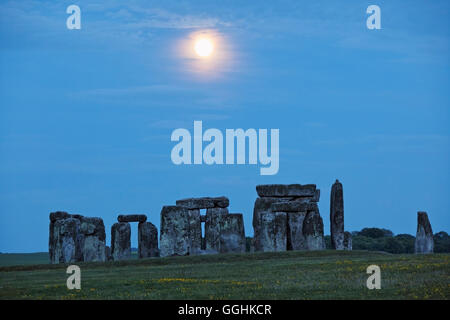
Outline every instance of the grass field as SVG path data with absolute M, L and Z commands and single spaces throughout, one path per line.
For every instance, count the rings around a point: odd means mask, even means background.
M 47 262 L 47 253 L 25 254 L 0 254 L 0 299 L 450 299 L 450 254 L 414 255 L 398 255 L 361 251 L 336 251 L 296 252 L 290 251 L 277 253 L 228 254 L 218 255 L 158 258 L 101 263 L 78 263 L 81 269 L 81 290 L 68 290 L 66 286 L 66 265 L 38 264 Z M 366 286 L 367 277 L 366 268 L 373 263 L 381 268 L 381 290 L 368 290 Z

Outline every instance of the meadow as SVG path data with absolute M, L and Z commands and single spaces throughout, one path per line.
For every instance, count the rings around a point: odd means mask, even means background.
M 48 265 L 48 253 L 22 254 L 0 254 L 0 299 L 450 299 L 450 254 L 415 255 L 411 254 L 389 254 L 380 252 L 358 251 L 336 251 L 326 250 L 305 252 L 293 251 L 273 253 L 249 253 L 157 258 L 100 263 L 77 263 L 81 269 L 81 290 L 68 290 L 66 286 L 66 265 Z M 381 268 L 381 290 L 367 290 L 366 281 L 369 276 L 366 272 L 367 267 L 374 264 Z

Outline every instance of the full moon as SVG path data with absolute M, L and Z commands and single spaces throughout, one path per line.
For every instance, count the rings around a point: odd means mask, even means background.
M 201 57 L 207 57 L 211 55 L 214 49 L 214 46 L 211 40 L 204 38 L 200 39 L 195 42 L 195 52 Z

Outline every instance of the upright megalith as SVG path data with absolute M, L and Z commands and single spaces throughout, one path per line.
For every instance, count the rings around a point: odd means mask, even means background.
M 54 261 L 55 261 L 54 254 L 55 254 L 56 240 L 60 237 L 56 237 L 54 227 L 56 221 L 60 219 L 64 219 L 68 217 L 70 215 L 66 212 L 59 211 L 50 213 L 49 217 L 50 221 L 49 228 L 49 241 L 48 245 L 49 251 L 49 259 L 51 263 L 55 263 Z M 59 263 L 59 259 L 58 257 L 58 262 L 55 262 L 58 263 Z
M 330 201 L 330 222 L 331 244 L 333 249 L 340 250 L 344 250 L 344 214 L 343 191 L 343 186 L 336 178 L 336 182 L 332 185 Z
M 155 225 L 149 222 L 140 222 L 138 225 L 138 254 L 139 258 L 155 257 L 159 256 L 158 241 L 158 233 L 157 229 Z
M 261 212 L 260 217 L 261 226 L 260 231 L 260 240 L 259 238 L 260 247 L 258 251 L 268 252 L 279 251 L 286 251 L 287 247 L 287 214 L 284 212 Z
M 296 184 L 285 185 L 276 184 L 272 185 L 258 185 L 256 189 L 259 196 L 255 202 L 253 214 L 253 220 L 254 234 L 253 245 L 256 251 L 281 251 L 280 243 L 285 243 L 285 250 L 315 250 L 324 249 L 323 230 L 323 222 L 320 216 L 317 204 L 320 198 L 320 190 L 313 184 L 302 185 Z M 285 226 L 278 225 L 275 229 L 273 224 L 285 220 Z
M 426 212 L 419 211 L 417 215 L 417 228 L 415 244 L 415 254 L 422 254 L 433 253 L 434 249 L 434 245 L 433 234 L 432 228 Z
M 344 233 L 344 250 L 348 250 L 351 251 L 352 249 L 352 234 L 350 232 L 346 231 Z
M 222 221 L 229 213 L 227 208 L 223 208 L 217 207 L 219 208 L 208 208 L 206 212 L 205 231 L 205 249 L 210 252 L 215 252 L 220 253 L 220 245 L 221 225 Z
M 312 210 L 309 210 L 307 214 L 303 223 L 303 236 L 304 234 L 307 250 L 324 250 L 325 248 L 324 234 L 323 221 L 319 213 L 317 205 L 316 208 Z
M 161 257 L 179 255 L 189 255 L 190 251 L 190 242 L 189 213 L 187 208 L 179 206 L 163 206 L 161 213 L 160 242 L 160 253 Z
M 246 243 L 243 216 L 242 214 L 229 214 L 221 216 L 220 222 L 219 224 L 220 228 L 219 243 L 219 253 L 240 253 L 245 252 L 246 248 Z
M 119 222 L 112 225 L 111 230 L 111 256 L 114 261 L 126 260 L 131 258 L 131 228 L 129 222 Z
M 289 212 L 287 215 L 287 228 L 286 232 L 287 240 L 287 250 L 308 250 L 308 247 L 305 235 L 303 231 L 303 227 L 304 223 L 307 213 L 306 211 L 301 211 L 299 212 Z
M 81 245 L 82 241 L 80 231 L 80 219 L 73 218 L 69 215 L 65 218 L 59 217 L 53 220 L 51 216 L 49 243 L 50 262 L 54 264 L 63 263 L 70 263 L 80 261 L 82 260 L 82 256 Z
M 80 233 L 82 234 L 81 241 L 82 261 L 88 262 L 93 261 L 100 262 L 106 261 L 105 247 L 106 245 L 105 241 L 106 239 L 105 227 L 102 219 L 98 217 L 81 217 Z
M 202 237 L 201 218 L 200 209 L 188 209 L 189 239 L 189 254 L 192 255 L 198 254 L 202 248 Z

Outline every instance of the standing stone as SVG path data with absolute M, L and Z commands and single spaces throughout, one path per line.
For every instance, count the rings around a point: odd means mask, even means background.
M 129 222 L 119 222 L 112 225 L 111 230 L 111 255 L 113 260 L 116 261 L 130 259 L 131 257 L 131 228 Z
M 272 212 L 271 208 L 272 204 L 291 200 L 294 198 L 287 198 L 265 197 L 257 198 L 255 201 L 253 213 L 253 220 L 252 222 L 254 231 L 253 244 L 255 251 L 262 251 L 261 236 L 261 232 L 262 224 L 260 220 L 261 214 L 264 212 Z
M 314 210 L 308 212 L 303 223 L 303 234 L 306 240 L 307 250 L 324 250 L 325 248 L 323 221 L 319 213 L 318 209 Z
M 220 252 L 220 235 L 221 231 L 220 227 L 222 218 L 228 215 L 228 208 L 209 208 L 206 213 L 205 232 L 205 246 L 207 251 L 212 252 Z
M 199 209 L 188 209 L 189 232 L 189 245 L 190 249 L 189 254 L 200 254 L 202 247 L 202 236 L 201 217 Z
M 161 211 L 160 249 L 160 253 L 161 257 L 177 255 L 189 255 L 190 249 L 189 218 L 189 212 L 185 207 L 177 206 L 164 206 Z
M 352 236 L 350 232 L 346 231 L 345 233 L 344 231 L 344 250 L 352 251 Z
M 331 242 L 332 248 L 338 250 L 344 250 L 344 213 L 343 192 L 343 188 L 341 183 L 337 179 L 332 187 L 331 191 L 330 208 L 330 220 Z
M 261 212 L 259 219 L 261 223 L 260 232 L 260 237 L 259 241 L 260 249 L 259 251 L 267 252 L 276 251 L 286 251 L 287 247 L 287 214 L 284 212 Z
M 54 225 L 50 227 L 50 240 L 52 243 L 53 248 L 51 250 L 51 263 L 55 264 L 62 263 L 70 263 L 80 261 L 81 251 L 79 235 L 80 225 L 80 220 L 73 218 L 65 218 L 67 219 L 54 220 Z
M 240 253 L 245 252 L 246 248 L 246 244 L 244 227 L 243 216 L 242 214 L 229 214 L 227 215 L 223 215 L 220 220 L 220 235 L 219 239 L 220 243 L 220 253 L 227 253 L 231 252 L 236 253 Z
M 138 225 L 138 254 L 139 258 L 157 257 L 159 255 L 158 244 L 158 233 L 157 229 L 155 225 L 149 222 L 140 222 Z
M 287 250 L 307 250 L 308 248 L 307 244 L 306 239 L 303 233 L 303 228 L 304 220 L 308 212 L 305 211 L 301 212 L 291 212 L 287 213 Z
M 102 262 L 106 261 L 105 248 L 106 242 L 105 244 L 106 238 L 105 227 L 102 219 L 97 217 L 82 217 L 81 219 L 80 232 L 82 236 L 81 238 L 82 248 L 82 261 L 89 262 L 93 261 L 97 262 L 101 261 Z
M 50 221 L 49 228 L 49 245 L 48 243 L 49 251 L 49 258 L 51 263 L 60 263 L 58 262 L 53 262 L 57 259 L 54 258 L 54 253 L 56 245 L 56 239 L 59 239 L 59 235 L 55 236 L 54 226 L 56 221 L 61 219 L 65 219 L 69 217 L 69 215 L 67 212 L 57 211 L 58 212 L 54 212 L 50 213 L 49 217 Z
M 426 212 L 418 212 L 417 217 L 417 230 L 415 244 L 415 254 L 424 254 L 433 253 L 434 249 L 434 244 L 433 233 L 431 225 Z

